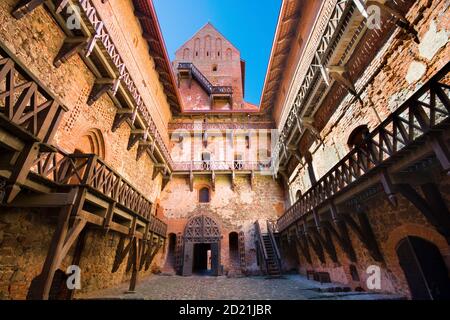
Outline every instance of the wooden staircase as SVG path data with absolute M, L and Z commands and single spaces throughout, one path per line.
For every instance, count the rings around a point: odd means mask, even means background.
M 267 271 L 268 275 L 274 277 L 281 276 L 281 270 L 276 256 L 275 249 L 270 238 L 269 234 L 263 234 L 262 236 L 263 240 L 263 244 L 266 250 L 267 254 L 267 261 L 266 259 Z
M 262 233 L 259 222 L 257 220 L 255 223 L 255 229 L 257 253 L 259 258 L 260 263 L 259 264 L 263 273 L 267 274 L 270 277 L 280 277 L 282 274 L 280 253 L 278 249 L 274 234 L 274 230 L 273 226 L 271 222 L 267 221 L 267 233 Z

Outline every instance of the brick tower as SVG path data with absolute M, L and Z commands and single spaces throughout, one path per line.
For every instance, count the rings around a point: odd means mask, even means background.
M 251 104 L 244 101 L 245 63 L 241 58 L 239 50 L 216 29 L 211 23 L 208 23 L 176 51 L 176 56 L 173 65 L 175 73 L 178 77 L 178 84 L 186 111 L 209 111 L 213 112 L 258 110 L 257 106 Z

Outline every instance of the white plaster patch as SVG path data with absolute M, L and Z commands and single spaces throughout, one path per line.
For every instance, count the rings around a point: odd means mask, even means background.
M 426 71 L 426 65 L 420 62 L 414 61 L 410 64 L 410 65 L 407 73 L 405 78 L 408 83 L 412 84 L 416 82 L 422 78 Z
M 444 29 L 438 32 L 437 31 L 437 26 L 435 21 L 431 21 L 430 28 L 424 36 L 419 46 L 419 50 L 420 56 L 431 61 L 438 51 L 444 46 L 445 46 L 448 41 L 449 32 Z

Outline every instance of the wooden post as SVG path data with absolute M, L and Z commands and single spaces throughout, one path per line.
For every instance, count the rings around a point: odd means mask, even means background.
M 57 227 L 51 241 L 49 250 L 40 275 L 39 284 L 35 292 L 32 293 L 32 299 L 39 300 L 48 300 L 52 282 L 54 277 L 54 275 L 70 246 L 76 239 L 81 231 L 79 229 L 78 234 L 71 233 L 67 242 L 66 238 L 69 232 L 69 225 L 72 214 L 76 215 L 82 207 L 84 202 L 86 191 L 81 188 L 78 191 L 74 204 L 65 206 L 60 211 Z

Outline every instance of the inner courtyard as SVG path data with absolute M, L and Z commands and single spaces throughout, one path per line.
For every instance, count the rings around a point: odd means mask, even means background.
M 280 0 L 265 9 L 276 14 L 267 52 L 267 61 L 258 104 L 253 101 L 256 62 L 246 58 L 251 53 L 263 57 L 262 44 L 245 44 L 258 34 L 245 33 L 247 21 L 240 21 L 233 31 L 207 20 L 169 52 L 165 42 L 183 32 L 176 5 L 150 0 L 4 0 L 0 1 L 0 260 L 0 300 L 76 300 L 95 299 L 132 300 L 450 300 L 450 11 L 449 0 Z M 235 42 L 239 35 L 249 40 Z

